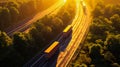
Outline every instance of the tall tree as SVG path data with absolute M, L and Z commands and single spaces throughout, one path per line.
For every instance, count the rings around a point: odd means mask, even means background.
M 41 31 L 37 31 L 39 30 L 35 27 L 32 27 L 29 32 L 32 37 L 34 40 L 35 45 L 34 45 L 37 50 L 43 49 L 40 47 L 43 47 L 45 41 L 45 37 L 44 39 L 42 32 L 41 34 Z
M 9 7 L 10 12 L 12 21 L 10 22 L 14 23 L 18 21 L 19 16 L 19 12 L 17 8 L 10 6 L 12 7 Z
M 116 35 L 110 35 L 106 38 L 106 42 L 109 52 L 110 50 L 112 54 L 116 57 L 118 62 L 120 62 L 120 53 L 119 55 L 120 51 L 120 34 Z
M 60 18 L 56 17 L 53 19 L 53 26 L 52 29 L 53 29 L 53 31 L 55 31 L 57 33 L 59 33 L 63 29 L 63 25 L 64 25 L 63 22 Z M 59 32 L 58 32 L 59 31 Z
M 98 64 L 102 62 L 102 58 L 101 53 L 102 49 L 101 45 L 97 44 L 93 44 L 95 45 L 91 46 L 90 51 L 90 56 L 92 60 L 93 65 L 94 64 Z
M 28 36 L 31 36 L 25 33 L 18 32 L 14 34 L 13 39 L 13 46 L 21 55 L 27 59 L 31 57 L 30 52 L 31 54 L 31 48 L 32 48 L 31 44 L 32 40 L 30 43 L 31 37 Z
M 10 46 L 12 44 L 12 40 L 5 32 L 1 32 L 0 30 L 0 49 L 2 49 L 2 48 Z
M 120 30 L 120 16 L 118 14 L 114 14 L 110 19 L 112 22 L 112 26 L 116 29 L 114 30 L 120 32 L 119 28 Z
M 11 21 L 11 15 L 9 9 L 5 7 L 0 7 L 0 25 L 1 27 L 0 28 L 3 30 L 2 28 L 8 27 Z

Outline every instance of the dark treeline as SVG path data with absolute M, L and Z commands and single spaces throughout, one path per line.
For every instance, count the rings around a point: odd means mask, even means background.
M 14 1 L 16 0 L 12 1 L 14 0 L 11 1 L 7 0 L 9 1 L 0 2 L 0 30 L 4 30 L 3 31 L 10 26 L 17 24 L 18 22 L 23 20 L 34 15 L 35 14 L 47 8 L 55 2 L 58 0 L 51 0 L 53 1 L 49 0 L 46 1 L 42 0 L 20 0 L 16 1 L 18 0 Z
M 74 17 L 75 13 L 75 8 L 73 7 L 76 7 L 74 1 L 73 4 L 70 4 L 72 3 L 68 1 L 65 6 L 61 8 L 59 12 L 55 15 L 47 15 L 41 19 L 37 20 L 33 25 L 32 24 L 28 32 L 27 33 L 21 32 L 16 32 L 11 39 L 5 32 L 0 32 L 0 61 L 1 62 L 0 65 L 2 67 L 20 67 L 26 63 L 27 62 L 40 51 L 47 45 L 51 42 L 50 41 L 54 39 L 58 34 L 62 32 L 62 31 L 67 25 L 71 23 L 71 22 Z
M 71 64 L 71 67 L 73 66 L 74 67 L 78 66 L 82 67 L 80 66 L 96 67 L 120 67 L 120 5 L 112 5 L 114 4 L 104 5 L 104 3 L 100 2 L 99 2 L 95 8 L 92 14 L 93 14 L 93 20 L 90 28 L 90 32 L 89 32 L 86 40 L 84 45 L 75 61 Z

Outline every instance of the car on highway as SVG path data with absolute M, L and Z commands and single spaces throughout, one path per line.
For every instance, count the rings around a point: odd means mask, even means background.
M 86 12 L 86 5 L 84 1 L 82 0 L 80 2 L 82 6 L 84 14 L 88 14 Z

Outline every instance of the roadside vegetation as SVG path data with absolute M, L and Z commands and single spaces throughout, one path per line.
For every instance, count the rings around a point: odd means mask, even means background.
M 96 6 L 95 7 L 95 8 L 92 13 L 93 18 L 92 23 L 90 27 L 90 30 L 86 39 L 85 43 L 83 45 L 82 49 L 79 50 L 79 53 L 76 58 L 71 64 L 70 67 L 120 67 L 120 4 L 109 4 L 105 5 L 107 4 L 103 2 L 98 2 Z
M 1 31 L 0 32 L 0 63 L 1 61 L 0 66 L 3 67 L 20 67 L 27 62 L 40 51 L 47 45 L 51 42 L 50 41 L 54 39 L 58 34 L 62 32 L 62 31 L 67 25 L 71 23 L 73 18 L 74 18 L 75 12 L 75 2 L 71 0 L 69 1 L 68 1 L 64 7 L 62 7 L 58 13 L 54 15 L 47 15 L 41 19 L 37 20 L 34 24 L 32 24 L 28 32 L 27 33 L 23 32 L 17 32 L 11 37 L 8 36 L 5 32 Z M 70 1 L 72 1 L 73 4 L 72 5 Z
M 20 20 L 21 21 L 25 19 L 28 19 L 33 16 L 37 13 L 47 8 L 55 2 L 58 0 L 54 0 L 50 1 L 52 0 L 46 0 L 51 3 L 48 4 L 46 1 L 42 0 L 10 0 L 4 1 L 4 0 L 2 1 L 4 2 L 0 1 L 0 30 L 4 31 L 5 30 L 10 27 L 17 24 L 17 22 L 18 24 Z

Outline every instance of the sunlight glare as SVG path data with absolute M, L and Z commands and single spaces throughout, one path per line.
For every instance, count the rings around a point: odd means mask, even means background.
M 66 0 L 63 1 L 66 2 Z

